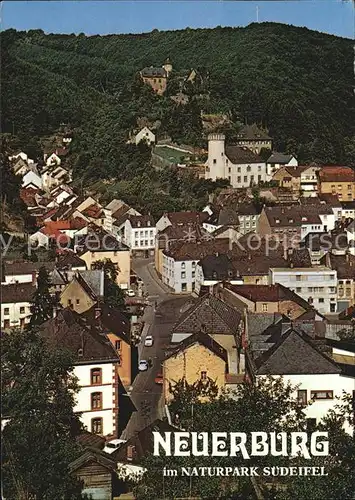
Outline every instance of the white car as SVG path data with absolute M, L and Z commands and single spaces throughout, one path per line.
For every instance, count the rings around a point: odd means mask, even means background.
M 148 370 L 148 362 L 145 360 L 141 360 L 139 361 L 138 370 L 140 371 L 144 371 Z
M 112 453 L 119 448 L 122 444 L 126 442 L 127 441 L 119 439 L 115 439 L 106 443 L 104 449 L 102 450 L 106 453 L 110 454 Z
M 134 297 L 135 295 L 135 291 L 131 289 L 129 289 L 126 291 L 126 295 L 129 297 Z
M 151 347 L 153 345 L 154 341 L 153 337 L 149 335 L 150 336 L 146 336 L 144 344 L 147 347 Z

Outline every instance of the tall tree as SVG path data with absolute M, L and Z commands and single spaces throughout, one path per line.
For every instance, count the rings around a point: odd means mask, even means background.
M 123 291 L 116 282 L 119 271 L 118 265 L 114 263 L 109 259 L 102 260 L 96 261 L 92 264 L 92 269 L 103 269 L 104 273 L 104 285 L 105 303 L 110 306 L 119 309 L 123 312 L 126 310 L 125 303 L 125 295 Z
M 35 292 L 33 298 L 30 310 L 32 315 L 30 319 L 30 328 L 40 325 L 44 322 L 53 317 L 53 310 L 56 304 L 55 298 L 51 295 L 50 290 L 50 278 L 46 268 L 42 266 L 40 267 L 37 279 L 37 287 Z
M 22 332 L 16 330 L 2 335 L 1 342 L 2 377 L 1 382 L 2 404 L 2 417 L 8 419 L 2 434 L 2 478 L 4 497 L 8 500 L 50 500 L 54 499 L 69 500 L 81 498 L 81 486 L 69 473 L 69 464 L 78 456 L 79 450 L 75 440 L 81 429 L 79 418 L 73 411 L 75 395 L 78 389 L 73 373 L 72 358 L 68 352 L 60 350 L 52 351 L 34 330 Z

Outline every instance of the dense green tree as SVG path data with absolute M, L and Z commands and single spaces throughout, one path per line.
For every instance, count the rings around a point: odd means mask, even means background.
M 30 325 L 29 323 L 30 328 L 40 325 L 44 322 L 53 317 L 53 311 L 55 306 L 57 302 L 54 296 L 50 293 L 50 289 L 51 283 L 49 274 L 45 267 L 41 266 L 39 270 L 37 278 L 37 285 L 31 304 L 30 308 L 31 312 Z
M 113 263 L 110 259 L 106 259 L 93 262 L 92 269 L 104 269 L 104 285 L 105 303 L 110 306 L 119 309 L 123 312 L 126 310 L 125 301 L 125 295 L 123 291 L 116 282 L 118 275 L 120 271 L 117 264 Z
M 81 485 L 69 474 L 69 464 L 77 457 L 79 450 L 76 443 L 76 436 L 81 432 L 81 425 L 78 416 L 73 411 L 75 394 L 78 389 L 73 373 L 72 359 L 66 351 L 50 349 L 35 331 L 21 332 L 17 330 L 2 335 L 1 346 L 2 375 L 1 380 L 2 406 L 2 418 L 6 418 L 7 422 L 2 433 L 2 479 L 4 498 L 10 500 L 53 499 L 72 500 L 81 498 Z

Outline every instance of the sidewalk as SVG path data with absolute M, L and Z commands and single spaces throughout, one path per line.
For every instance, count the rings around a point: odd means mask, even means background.
M 171 294 L 173 293 L 171 289 L 165 284 L 161 281 L 155 269 L 154 264 L 155 263 L 149 263 L 147 267 L 149 273 L 151 277 L 155 282 L 165 293 L 170 295 Z

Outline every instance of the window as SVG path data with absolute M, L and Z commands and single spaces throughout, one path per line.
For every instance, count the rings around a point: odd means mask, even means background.
M 258 180 L 260 183 L 262 176 L 261 175 L 258 175 Z
M 97 385 L 102 383 L 102 369 L 100 368 L 94 368 L 92 369 L 91 370 L 91 385 Z
M 323 391 L 311 391 L 311 399 L 320 400 L 326 400 L 333 399 L 333 391 L 331 390 L 327 390 Z
M 187 284 L 186 283 L 182 283 L 181 286 L 181 290 L 184 291 L 182 292 L 187 291 Z
M 76 299 L 76 304 L 79 305 L 80 303 L 80 299 Z
M 301 275 L 296 275 L 296 281 L 301 281 Z
M 150 246 L 154 246 L 154 240 L 150 240 Z
M 91 420 L 91 432 L 94 434 L 103 434 L 103 427 L 102 418 L 95 418 Z
M 216 159 L 213 159 L 213 164 L 216 164 Z
M 251 171 L 251 169 L 250 165 L 248 165 L 246 171 L 249 172 Z
M 102 407 L 102 393 L 100 392 L 96 392 L 91 394 L 91 409 L 94 410 L 101 409 Z
M 25 312 L 25 307 L 20 307 L 20 314 L 24 314 Z
M 267 303 L 263 303 L 262 306 L 262 310 L 263 312 L 267 312 L 268 310 L 268 305 Z
M 247 176 L 244 176 L 244 183 L 246 183 L 248 179 Z
M 145 230 L 144 235 L 146 237 L 148 237 L 148 230 Z
M 207 378 L 207 372 L 205 371 L 201 371 L 201 380 L 206 380 Z
M 237 183 L 241 183 L 241 178 L 239 175 L 237 178 Z
M 192 271 L 191 275 L 193 279 L 194 277 L 195 279 L 195 271 Z
M 5 308 L 4 309 L 4 315 L 9 315 L 10 311 L 11 310 L 7 307 Z
M 297 287 L 296 290 L 297 293 L 299 293 L 303 290 L 302 289 L 301 287 Z
M 150 230 L 150 237 L 153 237 L 153 230 Z M 150 226 L 150 223 L 148 220 L 149 224 Z
M 186 266 L 184 261 L 183 263 L 182 261 L 181 265 L 181 269 L 185 269 Z
M 134 245 L 136 247 L 138 246 L 138 242 L 136 239 Z
M 115 349 L 119 351 L 120 349 L 121 351 L 121 340 L 116 340 L 115 343 Z
M 148 246 L 148 240 L 145 240 L 144 243 L 145 246 Z
M 319 303 L 324 303 L 324 298 L 319 298 Z
M 9 319 L 5 319 L 4 322 L 4 329 L 6 329 L 10 328 L 10 321 Z
M 72 307 L 72 300 L 70 299 L 68 299 L 68 306 L 71 307 Z
M 183 271 L 181 273 L 181 278 L 184 279 L 186 278 L 186 273 L 187 272 Z
M 241 171 L 241 167 L 238 167 L 237 170 L 238 173 L 242 172 Z
M 304 405 L 308 404 L 307 403 L 307 390 L 298 390 L 297 395 L 297 399 L 299 404 Z
M 231 168 L 229 166 L 228 170 L 229 174 L 231 172 Z

